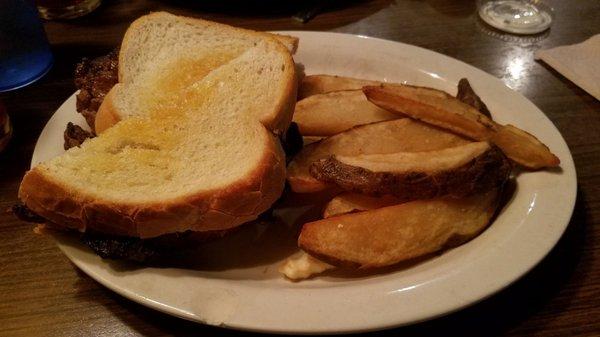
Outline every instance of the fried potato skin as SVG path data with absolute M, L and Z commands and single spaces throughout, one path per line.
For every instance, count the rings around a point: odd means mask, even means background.
M 402 203 L 402 200 L 390 195 L 384 195 L 380 197 L 373 197 L 362 194 L 349 192 L 345 192 L 336 196 L 328 202 L 323 211 L 323 218 L 328 218 L 344 214 L 380 208 L 394 205 Z
M 449 95 L 442 97 L 435 95 L 430 95 L 419 88 L 401 85 L 364 86 L 363 91 L 370 101 L 383 108 L 445 129 L 478 141 L 490 141 L 497 145 L 511 160 L 528 169 L 535 170 L 559 165 L 560 161 L 547 147 L 532 135 L 513 126 L 506 126 L 497 123 L 480 113 L 474 108 Z
M 445 198 L 426 200 L 421 200 L 355 213 L 346 214 L 304 224 L 298 240 L 299 247 L 316 257 L 333 265 L 363 269 L 389 266 L 399 262 L 422 256 L 461 244 L 475 237 L 487 227 L 495 212 L 499 198 L 499 188 L 465 198 Z
M 304 136 L 331 136 L 349 129 L 355 126 L 394 119 L 403 118 L 397 114 L 383 109 L 375 105 L 368 101 L 361 89 L 356 90 L 351 90 L 337 91 L 320 94 L 316 94 L 298 101 L 295 108 L 293 121 L 299 125 L 300 133 Z
M 346 131 L 306 146 L 296 155 L 288 166 L 287 179 L 293 191 L 299 193 L 307 193 L 320 191 L 326 189 L 329 185 L 314 178 L 309 172 L 311 164 L 316 161 L 332 155 L 353 155 L 400 152 L 400 151 L 411 152 L 435 150 L 470 143 L 471 141 L 436 127 L 406 118 L 358 126 Z
M 319 75 L 309 75 L 304 77 L 299 87 L 298 94 L 298 100 L 314 95 L 327 93 L 335 91 L 348 90 L 360 90 L 363 86 L 380 84 L 381 82 L 369 80 L 346 77 L 342 76 L 318 74 Z
M 361 167 L 349 165 L 338 160 L 333 156 L 315 162 L 311 167 L 311 173 L 317 180 L 335 184 L 347 191 L 373 196 L 392 195 L 402 201 L 407 201 L 421 199 L 429 199 L 444 196 L 463 197 L 500 186 L 508 179 L 512 168 L 509 162 L 501 151 L 493 145 L 485 151 L 461 165 L 462 161 L 458 162 L 457 166 L 439 170 L 435 168 L 436 161 L 432 162 L 431 172 L 424 169 L 416 170 L 411 169 L 395 172 L 377 172 Z M 413 160 L 424 162 L 431 158 L 442 156 L 449 150 L 444 150 L 419 153 L 415 156 L 408 156 Z M 410 164 L 421 164 L 420 162 Z

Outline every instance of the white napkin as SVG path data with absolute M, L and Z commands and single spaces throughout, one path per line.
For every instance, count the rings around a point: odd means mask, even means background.
M 568 46 L 562 46 L 549 49 L 536 51 L 534 55 L 536 59 L 540 59 L 593 96 L 600 101 L 600 33 L 581 43 Z

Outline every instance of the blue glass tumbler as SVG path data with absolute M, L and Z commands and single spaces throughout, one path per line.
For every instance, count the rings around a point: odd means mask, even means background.
M 53 58 L 44 29 L 33 1 L 27 0 L 0 0 L 0 92 L 12 90 L 25 86 L 44 76 L 52 66 Z

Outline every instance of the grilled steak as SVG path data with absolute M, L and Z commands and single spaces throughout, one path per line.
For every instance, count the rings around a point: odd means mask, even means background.
M 44 223 L 46 220 L 28 208 L 25 204 L 19 202 L 12 206 L 10 210 L 17 218 L 23 221 L 27 222 L 40 223 Z
M 86 139 L 95 137 L 94 134 L 85 130 L 79 126 L 69 122 L 66 129 L 64 133 L 64 149 L 67 150 L 73 147 L 80 146 Z
M 80 91 L 77 96 L 77 111 L 83 115 L 93 131 L 94 129 L 94 123 L 96 114 L 105 96 L 118 81 L 118 48 L 107 55 L 92 59 L 84 58 L 81 62 L 77 64 L 75 72 L 75 85 Z
M 466 78 L 462 78 L 459 82 L 458 87 L 458 91 L 456 97 L 457 98 L 464 103 L 470 105 L 480 111 L 484 115 L 492 119 L 490 112 L 485 104 L 472 88 L 469 82 Z
M 238 228 L 233 229 L 209 231 L 207 232 L 195 232 L 189 231 L 178 233 L 166 234 L 158 237 L 147 239 L 143 239 L 132 237 L 109 235 L 96 232 L 86 232 L 80 234 L 80 240 L 89 247 L 97 254 L 103 258 L 126 260 L 141 263 L 151 263 L 168 262 L 169 258 L 181 255 L 185 255 L 187 251 L 195 249 L 202 243 L 218 239 Z M 63 230 L 35 213 L 22 203 L 19 203 L 12 206 L 11 210 L 16 217 L 23 221 L 37 223 L 43 223 L 48 224 L 46 228 L 53 229 Z

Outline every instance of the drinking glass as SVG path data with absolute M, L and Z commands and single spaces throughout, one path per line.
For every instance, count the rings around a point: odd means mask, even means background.
M 41 17 L 48 20 L 59 19 L 70 19 L 79 17 L 88 14 L 97 8 L 101 4 L 101 0 L 35 0 Z
M 53 62 L 53 58 L 47 38 L 36 8 L 32 1 L 26 0 L 0 0 L 0 92 L 16 89 L 32 83 L 48 72 Z
M 507 32 L 519 34 L 534 34 L 542 32 L 548 29 L 551 25 L 553 18 L 553 9 L 542 1 L 536 0 L 480 0 L 478 3 L 478 13 L 482 20 L 491 26 L 500 30 Z

